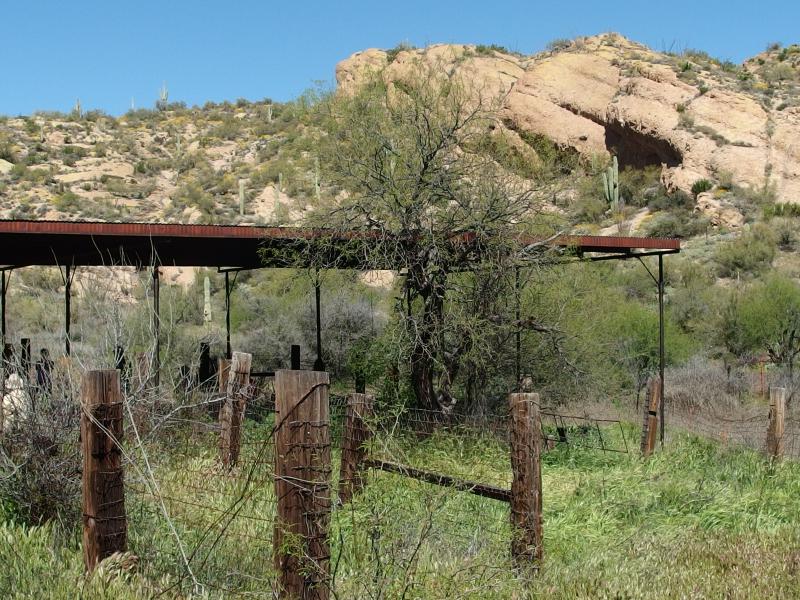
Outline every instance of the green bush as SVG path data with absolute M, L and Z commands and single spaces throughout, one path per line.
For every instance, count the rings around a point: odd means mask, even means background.
M 547 50 L 554 52 L 558 52 L 570 48 L 572 45 L 572 40 L 565 38 L 557 38 L 550 41 L 546 46 Z
M 685 192 L 678 190 L 672 193 L 668 193 L 662 186 L 657 192 L 648 197 L 647 207 L 652 211 L 664 210 L 681 209 L 691 210 L 695 204 L 694 198 Z
M 800 204 L 790 203 L 776 203 L 772 204 L 766 204 L 763 208 L 763 216 L 766 221 L 774 217 L 800 217 Z
M 53 203 L 56 209 L 62 212 L 71 213 L 79 211 L 81 198 L 73 192 L 68 190 L 53 199 Z
M 386 51 L 387 55 L 387 60 L 389 64 L 393 63 L 399 54 L 404 51 L 411 51 L 416 49 L 414 46 L 406 42 L 402 42 L 393 48 Z
M 494 44 L 486 45 L 479 44 L 475 46 L 475 51 L 477 55 L 492 56 L 496 52 L 507 54 L 513 54 L 506 47 L 499 45 Z
M 713 189 L 714 185 L 710 180 L 706 179 L 700 179 L 695 181 L 691 188 L 692 194 L 696 197 L 701 193 L 709 191 Z
M 735 240 L 719 245 L 715 252 L 714 259 L 718 267 L 718 274 L 723 277 L 734 277 L 745 274 L 756 275 L 768 269 L 771 265 L 776 253 L 776 240 L 773 232 L 765 224 L 758 224 Z
M 13 163 L 17 162 L 16 155 L 13 143 L 9 135 L 5 133 L 0 133 L 0 159 Z
M 648 225 L 646 234 L 650 237 L 684 238 L 688 238 L 705 232 L 708 227 L 708 220 L 698 216 L 685 209 L 681 209 L 672 212 L 662 213 L 655 216 Z

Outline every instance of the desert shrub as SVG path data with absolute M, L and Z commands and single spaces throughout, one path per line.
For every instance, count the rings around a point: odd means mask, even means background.
M 695 204 L 694 198 L 681 190 L 678 190 L 669 194 L 665 188 L 661 187 L 647 197 L 647 207 L 652 211 L 662 210 L 681 209 L 691 210 Z
M 507 54 L 512 54 L 506 47 L 499 45 L 494 44 L 486 45 L 479 44 L 475 46 L 475 51 L 477 55 L 492 56 L 496 52 Z
M 792 203 L 773 203 L 764 205 L 763 209 L 763 216 L 766 221 L 774 217 L 789 217 L 793 218 L 800 217 L 800 204 Z
M 725 365 L 710 360 L 704 356 L 696 355 L 682 365 L 672 366 L 665 370 L 665 393 L 667 406 L 686 411 L 709 408 L 723 412 L 727 409 L 738 407 L 749 392 L 748 381 L 741 369 L 727 369 Z
M 80 405 L 75 401 L 77 390 L 73 389 L 70 374 L 57 368 L 53 373 L 51 394 L 46 394 L 32 386 L 25 385 L 11 411 L 5 415 L 4 435 L 0 452 L 0 501 L 12 509 L 15 520 L 29 524 L 39 524 L 50 521 L 62 522 L 68 530 L 80 522 L 80 451 L 74 437 L 79 429 Z M 19 365 L 15 362 L 12 369 L 19 372 Z
M 211 128 L 207 136 L 224 140 L 235 140 L 240 134 L 242 130 L 243 124 L 241 120 L 230 117 L 226 117 L 221 123 Z
M 579 154 L 573 149 L 561 146 L 546 136 L 526 131 L 518 131 L 519 137 L 535 151 L 541 162 L 540 171 L 542 175 L 558 176 L 570 174 L 580 165 L 581 159 Z
M 711 190 L 715 186 L 710 180 L 706 179 L 699 179 L 692 184 L 691 190 L 692 194 L 696 197 L 700 194 Z
M 53 199 L 53 203 L 56 209 L 62 212 L 70 213 L 80 211 L 81 197 L 71 191 L 67 190 Z
M 17 159 L 14 145 L 9 135 L 5 133 L 0 133 L 0 159 L 13 163 L 15 163 Z
M 201 211 L 204 215 L 209 216 L 214 214 L 215 205 L 214 198 L 195 182 L 190 182 L 179 188 L 173 198 L 173 204 L 179 207 L 185 207 L 187 206 L 196 208 Z
M 572 44 L 572 40 L 565 38 L 557 38 L 547 43 L 546 47 L 548 51 L 554 52 L 558 52 L 570 48 Z
M 781 366 L 791 379 L 794 364 L 800 351 L 800 341 L 796 333 L 800 330 L 800 286 L 788 277 L 774 273 L 739 292 L 731 294 L 721 320 L 720 331 L 721 338 L 727 350 L 737 356 L 747 357 L 767 353 L 772 361 Z
M 770 267 L 775 256 L 776 250 L 776 242 L 774 234 L 766 225 L 759 224 L 746 231 L 738 238 L 718 246 L 714 255 L 714 259 L 718 267 L 718 274 L 723 277 L 735 277 L 739 275 L 761 273 Z
M 608 207 L 601 194 L 594 195 L 588 194 L 581 194 L 572 201 L 569 208 L 572 217 L 579 221 L 596 223 L 600 221 L 608 209 Z
M 778 247 L 783 251 L 790 251 L 794 250 L 797 242 L 797 224 L 791 219 L 783 218 L 773 219 L 770 223 L 773 229 Z
M 505 168 L 523 178 L 534 179 L 540 174 L 541 170 L 537 157 L 531 157 L 531 152 L 524 153 L 521 149 L 510 143 L 504 134 L 500 132 L 483 136 L 477 143 L 477 150 L 489 155 Z
M 647 229 L 647 236 L 652 237 L 682 238 L 688 238 L 703 233 L 707 230 L 709 223 L 707 219 L 685 209 L 680 209 L 669 212 L 667 212 L 656 215 L 648 224 Z
M 644 206 L 649 203 L 650 199 L 658 195 L 666 193 L 660 181 L 661 169 L 659 166 L 651 165 L 641 169 L 629 167 L 624 168 L 619 174 L 619 189 L 620 195 L 626 202 L 635 206 Z
M 387 55 L 387 60 L 389 64 L 393 63 L 401 52 L 408 51 L 416 50 L 415 46 L 414 46 L 406 42 L 402 42 L 393 48 L 386 51 Z

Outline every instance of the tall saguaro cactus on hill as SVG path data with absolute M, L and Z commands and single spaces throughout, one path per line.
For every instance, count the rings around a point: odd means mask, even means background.
M 612 163 L 602 175 L 604 187 L 604 194 L 606 201 L 614 211 L 618 207 L 619 201 L 619 180 L 618 161 L 616 155 L 612 159 Z
M 165 82 L 159 92 L 159 98 L 156 103 L 156 107 L 159 111 L 163 111 L 167 109 L 168 105 L 168 98 L 169 96 L 166 84 Z
M 619 197 L 619 175 L 618 160 L 616 156 L 612 156 L 612 163 L 602 175 L 603 181 L 603 189 L 605 200 L 609 205 L 612 214 L 617 223 L 619 234 L 623 233 L 624 215 L 624 200 Z

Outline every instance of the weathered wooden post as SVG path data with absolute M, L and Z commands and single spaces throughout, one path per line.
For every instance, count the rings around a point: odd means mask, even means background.
M 511 463 L 513 474 L 511 489 L 511 521 L 512 531 L 511 552 L 514 563 L 521 567 L 536 565 L 543 560 L 542 492 L 541 463 L 542 434 L 539 395 L 531 392 L 509 394 L 511 421 Z
M 83 552 L 86 569 L 91 572 L 99 562 L 116 552 L 125 552 L 127 545 L 127 527 L 124 496 L 124 487 L 120 445 L 123 431 L 123 408 L 119 374 L 117 370 L 88 371 L 83 377 L 81 389 L 81 440 L 83 459 L 82 492 L 83 518 Z
M 252 355 L 247 353 L 239 352 L 233 352 L 231 361 L 220 359 L 220 392 L 223 392 L 223 381 L 225 381 L 224 396 L 219 414 L 219 420 L 221 428 L 220 437 L 220 448 L 222 464 L 227 468 L 232 468 L 238 461 L 241 445 L 241 427 L 246 407 L 249 390 Z
M 373 414 L 374 397 L 363 393 L 348 394 L 342 435 L 341 450 L 341 465 L 339 483 L 339 498 L 342 504 L 346 503 L 363 488 L 364 468 L 364 462 L 367 452 L 366 444 L 372 436 L 372 431 L 368 423 Z
M 659 378 L 654 377 L 649 380 L 644 409 L 643 422 L 641 440 L 641 452 L 644 458 L 651 455 L 655 448 L 656 439 L 658 427 L 658 417 L 661 400 L 661 388 Z
M 770 400 L 769 421 L 767 433 L 767 451 L 771 458 L 778 460 L 782 458 L 784 451 L 785 410 L 786 388 L 770 388 L 769 393 Z
M 277 515 L 273 545 L 280 597 L 325 600 L 329 599 L 329 543 L 331 454 L 329 420 L 329 375 L 324 372 L 289 370 L 278 370 L 275 376 L 276 411 L 275 416 L 275 489 L 277 501 Z

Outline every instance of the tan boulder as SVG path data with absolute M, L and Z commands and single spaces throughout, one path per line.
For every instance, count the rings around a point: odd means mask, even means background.
M 14 167 L 13 163 L 3 159 L 0 159 L 0 176 L 4 176 L 9 174 Z
M 744 224 L 744 216 L 728 201 L 720 198 L 716 198 L 713 192 L 706 192 L 698 195 L 696 203 L 695 211 L 702 214 L 707 217 L 713 226 L 720 226 L 733 229 L 742 227 Z

